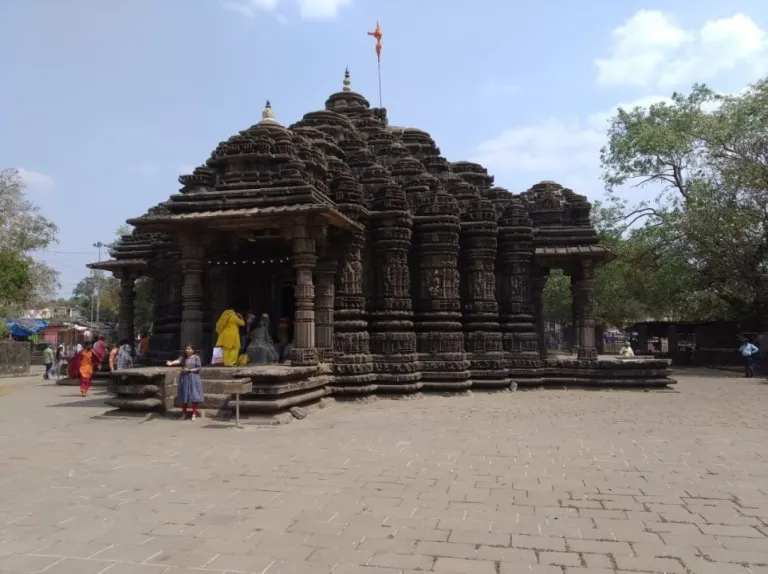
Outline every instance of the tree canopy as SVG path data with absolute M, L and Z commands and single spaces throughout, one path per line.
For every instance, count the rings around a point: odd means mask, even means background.
M 56 241 L 57 229 L 56 225 L 41 215 L 38 206 L 27 198 L 25 185 L 18 171 L 14 169 L 0 170 L 0 313 L 13 313 L 19 308 L 38 300 L 49 298 L 53 295 L 58 287 L 57 274 L 50 266 L 33 258 L 32 253 L 45 249 Z
M 597 279 L 595 299 L 597 316 L 604 324 L 617 325 L 643 318 L 690 320 L 726 318 L 740 321 L 746 328 L 762 329 L 768 320 L 768 78 L 735 95 L 720 95 L 703 85 L 694 85 L 689 94 L 674 93 L 670 101 L 630 110 L 619 109 L 609 124 L 608 141 L 601 153 L 602 171 L 608 194 L 606 200 L 593 206 L 593 219 L 604 243 L 618 252 L 618 259 L 602 269 Z M 545 299 L 549 315 L 557 315 L 557 301 L 564 299 L 567 278 L 554 275 L 548 284 Z M 654 200 L 632 203 L 620 197 L 630 187 L 652 193 Z

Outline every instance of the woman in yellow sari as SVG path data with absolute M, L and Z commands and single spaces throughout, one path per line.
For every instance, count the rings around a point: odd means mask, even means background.
M 239 355 L 240 347 L 240 341 L 239 328 L 245 325 L 243 318 L 232 309 L 227 309 L 221 315 L 216 324 L 215 329 L 218 336 L 216 346 L 222 348 L 223 354 L 223 361 L 225 366 L 235 366 Z

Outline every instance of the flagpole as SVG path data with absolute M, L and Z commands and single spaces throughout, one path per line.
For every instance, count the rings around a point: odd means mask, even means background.
M 382 92 L 381 73 L 381 68 L 380 61 L 382 45 L 381 42 L 383 35 L 380 27 L 377 20 L 376 29 L 372 32 L 368 32 L 368 35 L 374 37 L 376 41 L 376 45 L 375 45 L 377 57 L 378 84 L 379 90 L 379 107 L 383 108 Z

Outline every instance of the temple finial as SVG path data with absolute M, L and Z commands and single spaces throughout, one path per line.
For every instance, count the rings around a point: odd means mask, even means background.
M 349 69 L 348 66 L 345 70 L 345 73 L 343 83 L 343 92 L 351 92 L 351 82 Z
M 275 115 L 269 100 L 266 100 L 265 106 L 262 112 L 262 119 L 258 124 L 270 124 L 279 125 L 275 117 Z

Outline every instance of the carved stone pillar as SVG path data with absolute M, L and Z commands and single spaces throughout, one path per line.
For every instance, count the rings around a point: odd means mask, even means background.
M 337 278 L 337 287 L 335 295 L 334 330 L 334 360 L 333 369 L 337 391 L 355 394 L 362 394 L 376 389 L 373 379 L 373 364 L 370 352 L 370 339 L 365 318 L 365 299 L 363 293 L 363 276 L 362 253 L 365 243 L 365 235 L 361 233 L 351 233 L 339 240 L 340 268 Z
M 405 194 L 399 184 L 390 181 L 378 187 L 374 193 L 368 224 L 372 247 L 371 273 L 372 284 L 369 312 L 370 347 L 373 357 L 378 391 L 387 392 L 415 391 L 421 388 L 419 366 L 416 353 L 416 336 L 414 330 L 408 256 L 411 245 L 413 220 L 409 213 Z
M 430 390 L 462 390 L 472 387 L 470 364 L 466 357 L 462 324 L 458 263 L 460 220 L 460 211 L 454 197 L 439 191 L 425 197 L 417 210 L 414 225 L 414 245 L 419 257 L 419 296 L 416 317 L 417 347 L 421 364 L 421 374 L 422 388 Z
M 532 280 L 531 284 L 532 296 L 533 310 L 537 336 L 539 353 L 542 360 L 547 359 L 547 351 L 545 333 L 545 322 L 543 300 L 543 290 L 546 284 L 549 271 L 541 268 L 534 268 L 532 272 Z
M 186 235 L 181 238 L 182 253 L 181 258 L 181 266 L 183 277 L 181 293 L 182 305 L 180 339 L 181 352 L 186 345 L 191 344 L 199 351 L 199 355 L 204 362 L 208 355 L 207 350 L 203 348 L 204 341 L 203 324 L 204 315 L 203 310 L 203 269 L 204 245 L 198 236 Z
M 322 258 L 318 264 L 316 271 L 317 286 L 315 292 L 315 342 L 319 361 L 327 362 L 333 359 L 333 352 L 335 281 L 339 263 L 335 260 Z
M 593 300 L 595 283 L 594 276 L 595 271 L 590 262 L 584 262 L 573 284 L 574 292 L 574 307 L 577 317 L 577 326 L 579 345 L 577 356 L 578 360 L 596 360 L 598 355 L 595 343 L 595 321 Z
M 291 358 L 292 365 L 317 365 L 317 354 L 315 346 L 315 292 L 313 279 L 317 258 L 315 251 L 315 240 L 310 235 L 309 228 L 305 223 L 295 225 L 292 231 L 293 263 L 296 274 L 295 294 L 296 308 L 294 327 L 294 347 Z
M 329 235 L 329 242 L 339 261 L 339 271 L 336 278 L 334 321 L 334 393 L 347 394 L 363 394 L 375 391 L 372 357 L 370 353 L 370 337 L 366 315 L 366 301 L 363 290 L 364 269 L 363 258 L 366 242 L 366 235 L 362 230 Z M 331 187 L 333 196 L 341 212 L 355 222 L 364 221 L 368 214 L 361 185 L 352 173 L 361 173 L 364 168 L 372 163 L 373 157 L 364 153 L 365 143 L 359 138 L 344 138 L 339 144 L 349 159 L 351 171 L 347 171 L 344 167 L 335 173 Z
M 520 200 L 515 198 L 510 201 L 500 217 L 499 224 L 498 268 L 500 272 L 499 301 L 501 326 L 506 363 L 510 379 L 521 385 L 541 384 L 539 369 L 541 365 L 532 299 L 531 280 L 531 266 L 534 249 L 533 240 L 534 236 L 533 225 L 530 215 Z
M 576 284 L 576 279 L 577 275 L 572 274 L 571 277 L 572 311 L 572 340 L 571 349 L 572 353 L 577 354 L 580 346 L 579 314 L 577 308 L 577 302 L 578 290 Z
M 498 239 L 497 216 L 492 203 L 486 199 L 474 199 L 462 214 L 460 240 L 460 261 L 461 293 L 465 347 L 469 361 L 473 387 L 484 388 L 500 387 L 509 385 L 504 360 L 496 294 L 495 260 L 497 255 Z
M 135 293 L 134 289 L 135 283 L 135 275 L 129 271 L 125 270 L 120 277 L 120 293 L 119 316 L 119 327 L 118 338 L 121 340 L 126 340 L 133 346 L 135 339 L 134 323 L 135 321 Z

